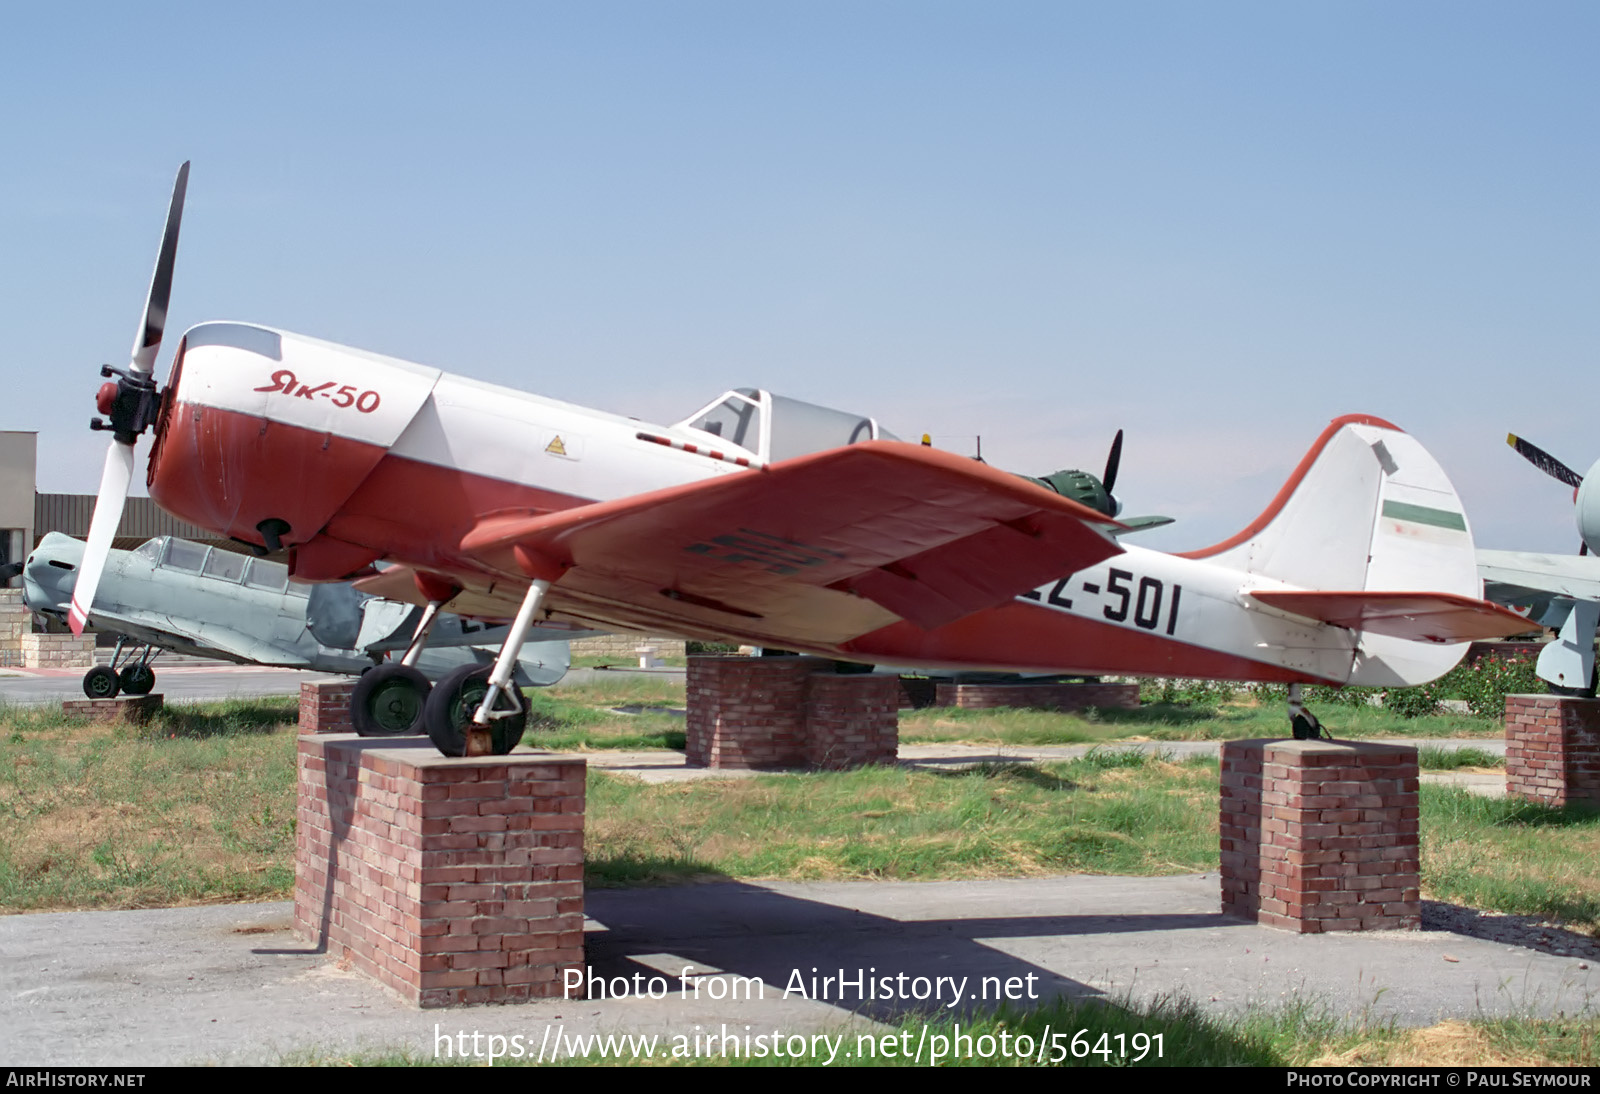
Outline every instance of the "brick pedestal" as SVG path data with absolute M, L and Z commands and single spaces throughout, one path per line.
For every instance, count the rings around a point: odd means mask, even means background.
M 1139 688 L 1137 684 L 1065 682 L 1038 683 L 1018 682 L 991 683 L 937 683 L 934 705 L 978 709 L 1009 707 L 1041 709 L 1069 712 L 1090 708 L 1136 709 L 1139 704 Z
M 21 636 L 21 646 L 24 666 L 31 668 L 89 668 L 94 666 L 95 639 L 93 634 L 78 636 L 70 634 L 44 634 L 26 633 Z
M 0 666 L 23 667 L 22 636 L 32 632 L 32 612 L 23 605 L 20 589 L 0 588 Z
M 323 682 L 302 682 L 300 689 L 298 724 L 301 732 L 318 734 L 354 732 L 350 716 L 350 699 L 355 683 L 354 679 Z
M 99 723 L 125 722 L 138 725 L 146 724 L 155 713 L 164 708 L 163 694 L 157 693 L 143 696 L 93 700 L 89 699 L 65 700 L 62 705 L 63 714 L 69 717 L 81 717 Z
M 1301 933 L 1420 927 L 1418 771 L 1416 750 L 1408 746 L 1272 740 L 1229 741 L 1223 745 L 1221 775 L 1221 891 L 1223 912 Z
M 1506 793 L 1556 806 L 1582 801 L 1600 805 L 1600 700 L 1556 695 L 1511 695 L 1507 696 L 1504 720 L 1506 739 Z
M 586 764 L 580 759 L 529 754 L 475 758 L 443 758 L 426 740 L 302 735 L 299 741 L 295 916 L 298 931 L 421 1007 L 562 997 L 564 970 L 583 967 L 583 832 Z
M 835 770 L 867 764 L 893 764 L 898 757 L 898 719 L 901 691 L 897 676 L 862 674 L 837 674 L 818 672 L 805 678 L 805 707 L 806 763 L 813 768 Z
M 697 655 L 689 658 L 687 680 L 686 756 L 688 764 L 716 768 L 787 768 L 804 766 L 836 769 L 872 763 L 893 763 L 897 757 L 900 686 L 897 677 L 862 674 L 833 674 L 831 662 L 815 658 Z

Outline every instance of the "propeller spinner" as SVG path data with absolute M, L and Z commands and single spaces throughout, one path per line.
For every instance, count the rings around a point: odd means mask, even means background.
M 93 518 L 69 613 L 69 624 L 74 634 L 82 634 L 122 513 L 133 474 L 134 446 L 139 436 L 155 421 L 160 400 L 152 373 L 166 325 L 182 212 L 190 164 L 186 160 L 177 173 L 160 248 L 149 287 L 145 309 L 133 345 L 127 370 L 102 365 L 101 376 L 117 378 L 102 385 L 96 397 L 97 407 L 110 421 L 93 418 L 90 429 L 112 432 Z

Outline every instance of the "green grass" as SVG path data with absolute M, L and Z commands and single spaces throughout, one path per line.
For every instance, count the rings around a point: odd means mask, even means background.
M 590 774 L 586 877 L 592 885 L 656 884 L 705 877 L 828 879 L 1001 877 L 1084 872 L 1139 875 L 1194 872 L 1216 867 L 1215 761 L 1175 764 L 1139 753 L 1101 753 L 1068 763 L 1045 765 L 986 765 L 958 773 L 869 767 L 840 773 L 652 784 Z
M 1402 1028 L 1393 1023 L 1341 1018 L 1312 1000 L 1231 1017 L 1209 1014 L 1192 1000 L 1164 998 L 1143 1004 L 1104 1000 L 1056 1000 L 1029 1010 L 1005 1008 L 990 1014 L 955 1017 L 909 1014 L 889 1026 L 840 1025 L 807 1034 L 807 1050 L 798 1055 L 696 1056 L 686 1038 L 669 1034 L 611 1035 L 607 1052 L 586 1038 L 587 1056 L 558 1059 L 559 1066 L 594 1066 L 620 1063 L 689 1066 L 996 1066 L 1266 1067 L 1593 1066 L 1600 1062 L 1600 1018 L 1508 1019 L 1445 1022 L 1421 1029 Z M 493 1051 L 500 1066 L 540 1066 L 535 1058 L 544 1032 L 534 1027 L 519 1044 L 505 1037 L 480 1041 L 477 1057 L 438 1056 L 411 1048 L 350 1053 L 306 1051 L 286 1055 L 281 1062 L 294 1066 L 459 1066 L 484 1064 Z
M 533 690 L 526 693 L 530 706 L 530 719 L 522 742 L 533 748 L 572 751 L 595 749 L 640 749 L 661 748 L 682 750 L 685 746 L 684 718 L 672 711 L 682 711 L 682 689 L 661 688 L 652 679 L 633 683 L 621 683 L 613 687 L 589 685 L 582 688 Z
M 909 743 L 956 741 L 1026 745 L 1089 743 L 1133 739 L 1164 741 L 1242 739 L 1287 736 L 1287 717 L 1281 704 L 1258 702 L 1243 694 L 1238 700 L 1215 707 L 1154 702 L 1132 710 L 1104 709 L 1068 714 L 1022 709 L 968 710 L 956 708 L 929 708 L 901 713 L 901 739 Z M 1337 739 L 1479 737 L 1498 737 L 1504 732 L 1500 720 L 1453 712 L 1407 719 L 1379 707 L 1310 704 L 1330 734 Z
M 1505 761 L 1504 756 L 1481 749 L 1469 747 L 1455 748 L 1444 748 L 1433 746 L 1422 746 L 1418 748 L 1418 764 L 1422 770 L 1435 771 L 1450 771 L 1465 768 L 1503 768 Z
M 7 710 L 0 714 L 6 731 L 0 742 L 0 821 L 8 836 L 0 844 L 0 912 L 64 908 L 137 907 L 280 898 L 292 887 L 294 832 L 293 703 L 268 701 L 171 707 L 142 728 L 94 726 L 40 710 Z
M 1580 806 L 1557 808 L 1523 801 L 1476 796 L 1460 788 L 1423 785 L 1421 789 L 1421 843 L 1424 886 L 1429 896 L 1470 907 L 1558 920 L 1587 934 L 1600 932 L 1600 811 Z

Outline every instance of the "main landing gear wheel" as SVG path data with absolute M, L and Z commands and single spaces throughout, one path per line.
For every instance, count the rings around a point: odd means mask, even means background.
M 428 696 L 423 715 L 423 721 L 429 737 L 442 754 L 449 756 L 466 755 L 467 731 L 488 689 L 489 667 L 461 666 L 442 678 Z M 527 704 L 519 698 L 523 708 L 515 714 L 489 720 L 492 754 L 501 755 L 509 753 L 522 738 L 527 719 Z
M 386 663 L 368 670 L 358 680 L 351 695 L 350 710 L 352 724 L 358 734 L 365 736 L 392 736 L 418 733 L 422 722 L 424 708 L 431 690 L 431 684 L 417 668 L 398 663 Z
M 123 668 L 118 674 L 118 681 L 122 692 L 131 696 L 143 696 L 148 694 L 154 689 L 156 674 L 145 664 L 131 664 Z
M 83 691 L 88 698 L 97 700 L 115 698 L 119 691 L 120 684 L 117 672 L 106 666 L 97 666 L 88 670 L 82 680 Z

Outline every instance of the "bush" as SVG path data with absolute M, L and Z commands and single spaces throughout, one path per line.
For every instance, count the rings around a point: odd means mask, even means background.
M 1239 686 L 1231 682 L 1169 678 L 1143 681 L 1140 698 L 1143 703 L 1161 703 L 1212 710 L 1233 699 Z
M 1506 696 L 1510 694 L 1545 692 L 1546 684 L 1536 675 L 1534 658 L 1523 656 L 1502 657 L 1498 655 L 1487 655 L 1468 665 L 1460 665 L 1434 685 L 1442 694 L 1465 700 L 1473 714 L 1496 717 L 1503 714 Z
M 1441 705 L 1436 683 L 1416 687 L 1387 689 L 1382 692 L 1383 704 L 1386 710 L 1407 718 L 1411 718 L 1439 713 Z

